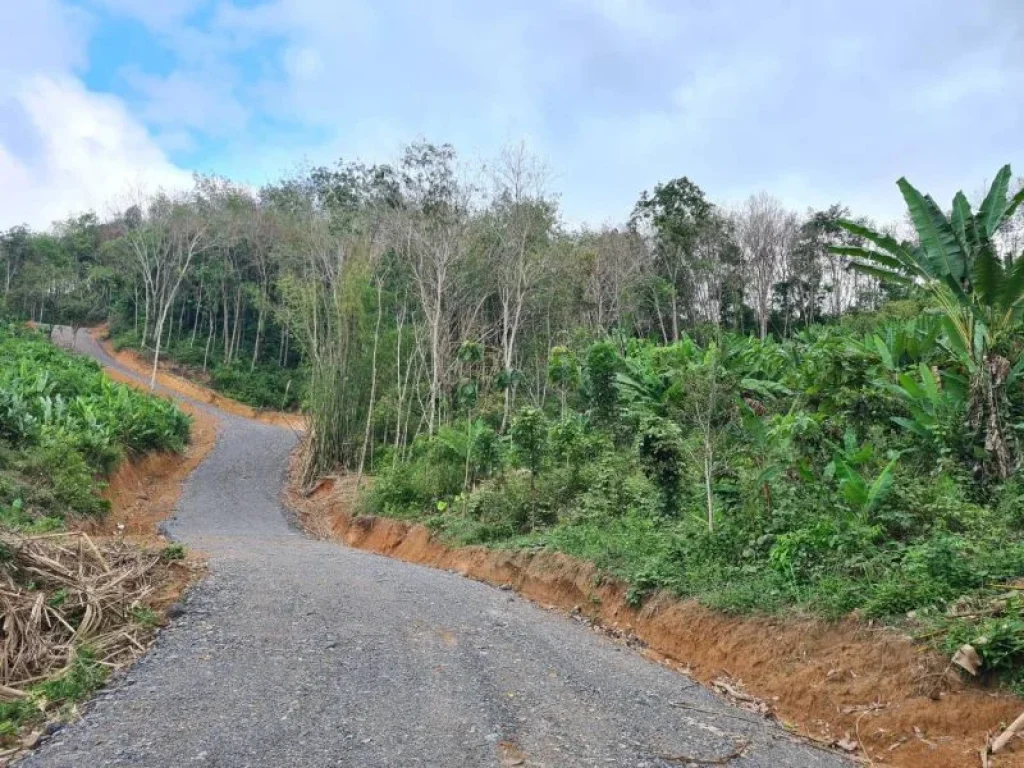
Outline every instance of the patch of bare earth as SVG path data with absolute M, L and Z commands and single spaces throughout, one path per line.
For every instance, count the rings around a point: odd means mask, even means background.
M 158 367 L 157 382 L 166 389 L 199 402 L 210 404 L 227 413 L 265 423 L 301 430 L 305 429 L 305 420 L 301 413 L 276 411 L 256 409 L 220 394 L 209 387 L 182 375 L 169 363 L 162 361 Z M 100 327 L 89 331 L 108 355 L 114 359 L 121 365 L 148 381 L 151 375 L 151 364 L 133 350 L 125 350 L 115 351 L 112 344 L 106 336 L 106 328 Z M 192 371 L 188 371 L 189 376 L 199 375 Z
M 318 537 L 414 563 L 451 570 L 486 583 L 512 589 L 545 606 L 566 611 L 643 647 L 643 653 L 711 687 L 739 706 L 769 716 L 808 739 L 857 754 L 866 764 L 927 768 L 1024 766 L 1024 741 L 1016 736 L 1000 754 L 981 758 L 981 749 L 1024 709 L 1022 699 L 966 682 L 948 670 L 949 662 L 890 629 L 871 627 L 855 621 L 829 622 L 803 617 L 734 617 L 715 612 L 693 601 L 662 593 L 634 609 L 626 599 L 628 585 L 599 572 L 592 564 L 553 552 L 506 551 L 474 547 L 450 547 L 437 540 L 424 526 L 385 518 L 352 515 L 358 495 L 354 476 L 325 478 L 309 494 L 300 491 L 294 470 L 286 499 L 307 531 Z

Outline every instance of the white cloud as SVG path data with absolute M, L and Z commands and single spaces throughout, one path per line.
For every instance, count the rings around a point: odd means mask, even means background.
M 95 210 L 102 212 L 133 188 L 181 187 L 190 183 L 190 174 L 174 166 L 149 134 L 115 97 L 89 92 L 76 78 L 66 76 L 33 75 L 24 79 L 14 98 L 35 133 L 38 150 L 30 155 L 18 156 L 0 143 L 0 228 L 24 222 L 36 227 L 44 227 L 74 211 Z
M 164 77 L 148 75 L 136 70 L 126 70 L 125 80 L 144 99 L 140 115 L 146 122 L 157 126 L 172 134 L 188 130 L 195 130 L 214 136 L 237 134 L 244 130 L 249 114 L 233 93 L 233 76 L 225 66 L 212 71 L 175 71 Z
M 181 22 L 206 4 L 206 0 L 95 0 L 96 4 L 112 12 L 133 16 L 148 26 L 155 29 L 165 29 Z
M 105 212 L 110 204 L 137 185 L 176 187 L 190 182 L 190 174 L 174 166 L 141 122 L 115 96 L 90 92 L 75 73 L 86 66 L 89 37 L 96 21 L 82 6 L 71 6 L 52 0 L 17 3 L 0 0 L 0 228 L 25 223 L 42 228 L 74 211 L 94 210 Z

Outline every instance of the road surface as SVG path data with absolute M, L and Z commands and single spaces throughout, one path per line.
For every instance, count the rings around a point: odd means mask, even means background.
M 223 768 L 353 766 L 525 766 L 561 768 L 580 766 L 679 766 L 681 756 L 712 761 L 748 747 L 727 765 L 806 768 L 850 765 L 843 758 L 794 741 L 779 728 L 724 703 L 683 676 L 654 663 L 564 615 L 541 608 L 518 596 L 454 575 L 306 538 L 291 526 L 280 501 L 287 458 L 297 438 L 291 431 L 216 412 L 223 425 L 216 447 L 188 479 L 168 531 L 173 538 L 209 554 L 210 575 L 187 595 L 186 612 L 161 634 L 155 647 L 118 683 L 101 695 L 80 721 L 59 732 L 21 764 L 29 768 L 212 766 Z M 79 350 L 118 367 L 85 332 L 76 338 Z

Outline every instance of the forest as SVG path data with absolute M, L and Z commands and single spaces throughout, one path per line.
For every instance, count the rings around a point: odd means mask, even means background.
M 4 313 L 11 318 L 82 326 L 108 322 L 115 345 L 143 350 L 156 370 L 160 360 L 254 407 L 304 410 L 309 424 L 301 461 L 304 482 L 344 470 L 359 478 L 365 512 L 419 520 L 449 540 L 498 547 L 554 549 L 592 561 L 630 584 L 636 604 L 660 588 L 730 611 L 806 610 L 819 615 L 897 621 L 946 651 L 971 642 L 987 668 L 1024 687 L 1024 604 L 1016 580 L 1024 576 L 1024 484 L 1018 472 L 1024 417 L 1022 303 L 1024 299 L 1024 192 L 1006 165 L 974 201 L 959 192 L 948 208 L 900 179 L 908 215 L 894 226 L 879 227 L 842 205 L 796 213 L 765 192 L 732 207 L 715 204 L 689 177 L 669 179 L 640 194 L 620 225 L 593 229 L 566 225 L 542 164 L 519 146 L 481 168 L 468 168 L 450 146 L 416 143 L 391 164 L 344 163 L 304 170 L 258 189 L 200 176 L 191 190 L 141 195 L 108 219 L 83 214 L 40 233 L 17 227 L 0 236 Z

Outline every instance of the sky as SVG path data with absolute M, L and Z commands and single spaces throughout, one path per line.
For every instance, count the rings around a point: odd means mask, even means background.
M 137 191 L 187 186 L 193 172 L 214 173 L 255 186 L 307 164 L 331 164 L 340 158 L 386 163 L 409 141 L 451 142 L 470 165 L 483 162 L 520 140 L 544 162 L 567 223 L 597 226 L 624 221 L 642 189 L 685 174 L 726 206 L 764 189 L 798 211 L 840 202 L 883 223 L 903 211 L 895 180 L 901 175 L 946 202 L 959 187 L 973 194 L 1007 161 L 1024 171 L 1024 6 L 1020 0 L 725 0 L 150 0 L 0 0 L 0 229 L 23 222 L 37 227 L 86 209 L 108 214 Z

